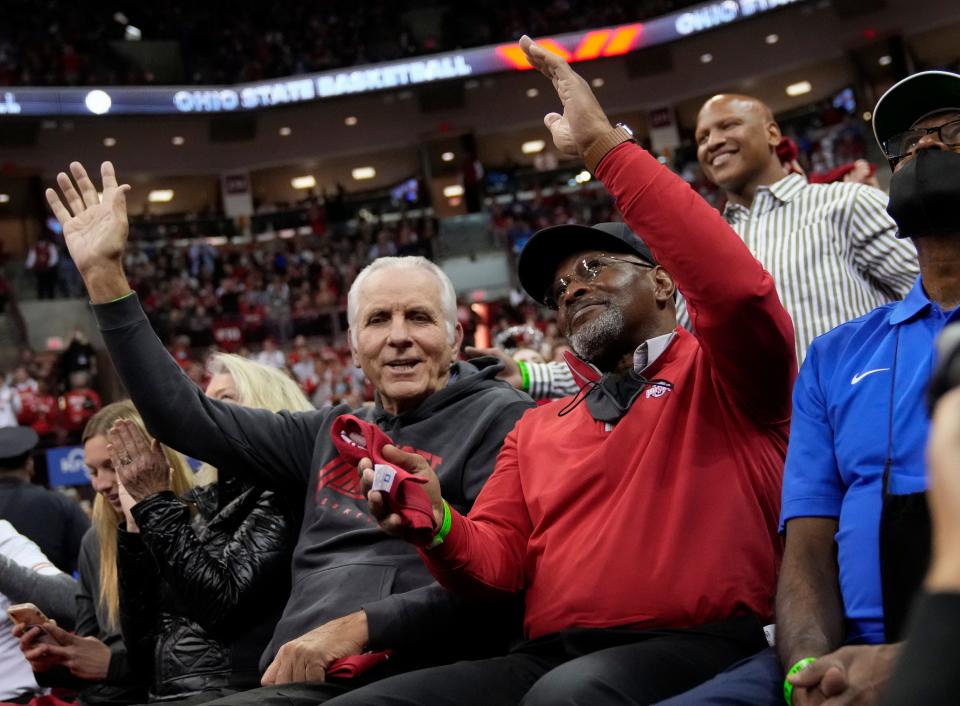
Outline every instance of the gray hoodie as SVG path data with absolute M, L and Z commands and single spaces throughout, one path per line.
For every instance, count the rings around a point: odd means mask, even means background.
M 292 560 L 292 592 L 260 664 L 264 669 L 282 645 L 315 627 L 388 598 L 432 583 L 432 578 L 411 545 L 381 532 L 362 498 L 357 470 L 340 459 L 330 439 L 330 425 L 340 414 L 351 413 L 375 423 L 401 447 L 419 452 L 431 463 L 440 480 L 443 497 L 461 512 L 467 512 L 493 469 L 502 440 L 533 402 L 504 382 L 494 379 L 502 364 L 492 359 L 456 363 L 450 383 L 409 413 L 391 416 L 379 405 L 353 410 L 344 404 L 331 409 L 294 413 L 252 409 L 208 399 L 186 376 L 152 331 L 135 294 L 93 308 L 113 362 L 152 435 L 162 442 L 190 456 L 243 477 L 247 481 L 303 502 L 302 526 Z M 379 642 L 375 620 L 371 622 L 371 644 Z M 411 624 L 416 622 L 417 611 L 411 611 Z

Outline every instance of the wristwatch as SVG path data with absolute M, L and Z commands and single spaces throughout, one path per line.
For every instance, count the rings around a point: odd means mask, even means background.
M 618 123 L 615 127 L 593 142 L 584 152 L 584 160 L 586 168 L 589 172 L 594 173 L 601 160 L 615 147 L 624 142 L 631 141 L 636 142 L 633 132 L 625 123 Z

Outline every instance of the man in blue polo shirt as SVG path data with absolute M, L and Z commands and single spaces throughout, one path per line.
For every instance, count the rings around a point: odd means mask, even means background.
M 882 96 L 874 111 L 874 133 L 893 169 L 889 210 L 902 236 L 914 239 L 922 274 L 903 301 L 884 305 L 813 340 L 795 387 L 791 435 L 785 471 L 781 522 L 786 541 L 777 594 L 776 647 L 732 668 L 709 683 L 663 704 L 782 704 L 784 697 L 791 704 L 877 704 L 900 648 L 905 612 L 925 573 L 930 551 L 924 455 L 929 426 L 925 392 L 934 364 L 934 340 L 947 323 L 960 319 L 960 110 L 960 76 L 944 72 L 925 72 L 906 78 Z

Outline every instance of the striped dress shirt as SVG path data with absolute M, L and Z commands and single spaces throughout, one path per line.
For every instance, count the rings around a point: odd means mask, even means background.
M 848 183 L 810 184 L 800 174 L 791 174 L 769 186 L 759 187 L 750 209 L 730 203 L 724 211 L 725 218 L 774 279 L 781 300 L 794 322 L 798 363 L 802 362 L 812 340 L 842 323 L 858 317 L 885 303 L 902 299 L 911 289 L 919 273 L 915 247 L 910 240 L 897 238 L 897 226 L 886 212 L 887 195 L 866 185 Z
M 802 362 L 810 343 L 816 337 L 883 304 L 904 298 L 920 273 L 912 241 L 896 237 L 897 227 L 886 211 L 887 196 L 881 191 L 865 185 L 849 183 L 811 184 L 800 174 L 791 174 L 771 185 L 758 188 L 750 209 L 731 203 L 724 209 L 724 217 L 774 279 L 780 298 L 794 322 L 798 364 Z M 577 387 L 563 362 L 529 366 L 530 393 L 535 399 L 575 394 Z M 686 305 L 680 297 L 677 308 L 678 322 L 689 327 Z

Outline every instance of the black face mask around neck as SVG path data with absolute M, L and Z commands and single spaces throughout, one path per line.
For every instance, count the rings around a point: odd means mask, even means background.
M 960 234 L 960 153 L 936 149 L 923 149 L 893 175 L 890 185 L 890 197 L 887 209 L 889 214 L 898 225 L 899 237 L 912 237 L 942 234 Z

